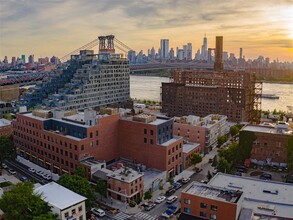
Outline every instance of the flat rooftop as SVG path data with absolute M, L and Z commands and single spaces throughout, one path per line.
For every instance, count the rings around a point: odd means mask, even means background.
M 144 174 L 140 172 L 133 170 L 135 169 L 129 168 L 124 167 L 116 170 L 109 174 L 107 174 L 107 178 L 108 177 L 124 182 L 130 183 L 139 178 L 143 176 L 144 176 Z
M 219 173 L 213 177 L 207 185 L 221 187 L 229 189 L 239 190 L 243 192 L 241 203 L 242 208 L 249 208 L 254 210 L 254 213 L 265 215 L 272 215 L 274 216 L 292 218 L 293 214 L 293 185 L 285 183 L 279 182 L 268 181 L 246 177 L 242 177 L 220 173 Z
M 34 188 L 34 192 L 38 194 L 42 194 L 42 198 L 51 205 L 61 210 L 65 209 L 74 205 L 82 202 L 88 199 L 84 197 L 60 185 L 54 182 L 51 182 L 35 189 Z
M 254 125 L 248 125 L 241 129 L 244 131 L 259 132 L 263 133 L 278 134 L 286 134 L 290 135 L 293 133 L 291 132 L 278 132 L 277 128 L 275 127 L 268 126 Z
M 163 146 L 168 146 L 173 143 L 177 141 L 183 137 L 177 136 L 173 136 L 173 138 L 161 144 Z
M 5 126 L 11 125 L 11 121 L 3 118 L 1 118 L 0 121 L 0 127 Z
M 224 201 L 232 203 L 237 203 L 242 194 L 243 193 L 234 189 L 227 189 L 222 187 L 214 186 L 209 185 L 200 183 L 194 181 L 183 190 L 182 192 L 189 194 L 196 195 L 201 197 L 213 199 L 221 201 Z
M 183 153 L 188 153 L 193 150 L 200 146 L 200 144 L 199 143 L 196 143 L 192 144 L 183 144 Z

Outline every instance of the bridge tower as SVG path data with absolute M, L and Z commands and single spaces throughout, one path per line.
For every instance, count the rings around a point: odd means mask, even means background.
M 114 35 L 109 35 L 105 36 L 100 36 L 98 37 L 99 41 L 99 53 L 115 53 L 114 42 Z

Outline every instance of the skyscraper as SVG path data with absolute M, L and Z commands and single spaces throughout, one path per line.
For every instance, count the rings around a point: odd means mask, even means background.
M 165 60 L 169 58 L 169 39 L 161 39 L 160 47 L 161 51 L 161 59 L 164 59 Z
M 215 54 L 215 58 L 214 69 L 217 71 L 222 71 L 223 69 L 223 36 L 216 36 L 216 43 Z
M 32 64 L 34 63 L 34 55 L 30 55 L 29 58 L 29 63 Z
M 24 65 L 26 63 L 26 59 L 25 55 L 21 55 L 21 58 Z
M 207 38 L 205 34 L 205 37 L 203 39 L 203 43 L 202 47 L 201 56 L 202 60 L 207 60 L 207 51 L 208 53 L 207 48 Z
M 243 58 L 242 55 L 243 57 L 242 52 L 242 48 L 240 48 L 240 52 L 239 59 L 242 59 Z

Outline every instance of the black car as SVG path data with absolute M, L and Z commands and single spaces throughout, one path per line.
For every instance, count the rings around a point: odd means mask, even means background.
M 173 188 L 171 188 L 166 191 L 166 196 L 170 196 L 175 193 L 175 189 Z
M 237 172 L 239 171 L 236 172 L 232 175 L 241 176 L 242 176 L 242 172 Z
M 260 179 L 265 180 L 271 180 L 272 179 L 272 175 L 268 173 L 264 173 L 260 175 Z

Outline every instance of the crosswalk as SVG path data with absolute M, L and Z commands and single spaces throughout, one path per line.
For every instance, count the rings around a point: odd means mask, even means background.
M 119 220 L 125 220 L 131 217 L 131 216 L 126 214 L 122 212 L 119 212 L 119 213 L 112 217 L 112 219 Z
M 157 220 L 157 217 L 152 216 L 148 214 L 142 212 L 138 212 L 140 213 L 135 214 L 134 217 L 136 220 Z

